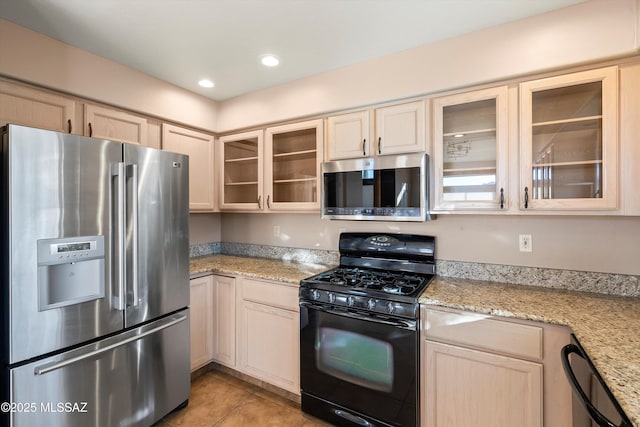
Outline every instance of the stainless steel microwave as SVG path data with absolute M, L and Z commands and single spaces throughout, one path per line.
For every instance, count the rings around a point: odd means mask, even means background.
M 428 205 L 428 155 L 420 153 L 415 154 L 372 157 L 326 162 L 322 164 L 322 218 L 350 220 L 414 221 L 425 221 L 430 219 Z

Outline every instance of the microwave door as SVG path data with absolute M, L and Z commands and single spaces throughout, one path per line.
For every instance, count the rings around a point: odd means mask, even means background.
M 111 210 L 113 206 L 111 166 L 121 160 L 121 144 L 107 141 L 13 125 L 9 125 L 3 137 L 4 166 L 2 172 L 7 188 L 2 205 L 6 211 L 2 216 L 8 223 L 2 226 L 9 234 L 2 239 L 9 257 L 5 278 L 8 288 L 2 309 L 8 317 L 3 333 L 8 335 L 8 363 L 13 364 L 117 331 L 123 327 L 123 314 L 112 306 L 112 243 Z

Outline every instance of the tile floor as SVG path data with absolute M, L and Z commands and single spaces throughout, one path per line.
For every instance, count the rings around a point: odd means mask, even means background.
M 191 394 L 188 406 L 167 416 L 153 427 L 238 427 L 242 426 L 267 427 L 327 427 L 331 425 L 301 412 L 298 404 L 259 387 L 248 383 L 217 370 L 211 370 L 192 380 Z

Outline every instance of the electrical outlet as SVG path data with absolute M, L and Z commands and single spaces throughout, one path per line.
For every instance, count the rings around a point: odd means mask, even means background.
M 528 234 L 522 234 L 520 235 L 519 236 L 519 248 L 520 252 L 532 252 L 532 236 Z
M 276 225 L 274 226 L 273 227 L 273 236 L 275 237 L 279 237 L 280 235 L 280 226 Z

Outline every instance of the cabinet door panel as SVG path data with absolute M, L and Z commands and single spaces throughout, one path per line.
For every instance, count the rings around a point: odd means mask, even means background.
M 542 376 L 543 372 L 541 364 L 529 362 L 498 355 L 423 340 L 423 351 L 426 356 L 425 388 L 426 410 L 423 416 L 423 425 L 427 427 L 485 426 L 500 427 L 520 426 L 525 427 L 542 427 Z
M 235 317 L 236 299 L 235 278 L 214 275 L 212 278 L 212 301 L 213 341 L 212 356 L 214 360 L 224 365 L 231 367 L 235 367 L 235 351 L 236 321 Z
M 609 67 L 522 83 L 520 87 L 520 141 L 521 145 L 520 204 L 521 209 L 560 210 L 613 210 L 618 208 L 618 67 Z
M 255 131 L 221 137 L 218 146 L 217 166 L 220 172 L 219 176 L 220 210 L 263 210 L 264 206 L 263 199 L 263 164 L 264 160 L 263 149 L 263 130 Z
M 211 361 L 212 357 L 212 330 L 211 326 L 212 320 L 212 307 L 211 288 L 212 280 L 211 275 L 199 278 L 191 279 L 190 284 L 190 335 L 191 369 L 192 371 L 202 366 Z
M 332 160 L 354 158 L 362 157 L 372 155 L 370 147 L 371 143 L 369 135 L 369 111 L 361 111 L 357 112 L 336 116 L 332 116 L 327 119 L 328 130 L 327 153 L 326 161 Z
M 243 301 L 240 316 L 241 332 L 240 330 L 241 369 L 244 373 L 258 378 L 296 394 L 300 394 L 299 383 L 299 314 L 295 312 L 246 301 Z
M 189 205 L 190 211 L 212 211 L 216 209 L 215 197 L 213 156 L 214 144 L 213 136 L 168 124 L 162 124 L 162 146 L 164 150 L 185 154 L 189 156 Z
M 379 108 L 375 110 L 376 123 L 376 139 L 373 143 L 372 147 L 374 152 L 372 155 L 380 155 L 415 152 L 424 151 L 426 138 L 425 133 L 425 124 L 426 120 L 425 111 L 425 104 L 423 100 L 409 103 Z
M 147 146 L 147 119 L 127 113 L 122 111 L 118 111 L 89 104 L 85 104 L 85 135 L 94 137 Z
M 10 123 L 63 132 L 81 134 L 82 130 L 74 124 L 75 107 L 76 103 L 71 99 L 12 83 L 0 81 L 0 126 Z

